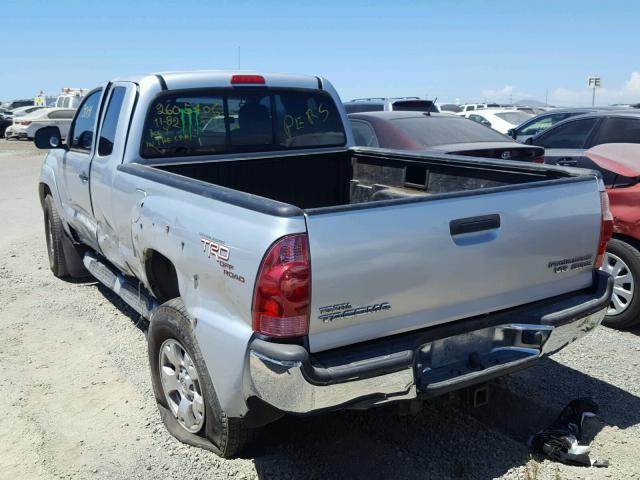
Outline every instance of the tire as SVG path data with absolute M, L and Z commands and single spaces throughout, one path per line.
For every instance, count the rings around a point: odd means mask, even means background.
M 628 328 L 640 324 L 640 295 L 638 291 L 640 287 L 640 252 L 635 246 L 620 239 L 613 239 L 608 242 L 607 253 L 602 269 L 614 275 L 614 291 L 611 304 L 603 323 L 604 325 L 614 328 Z
M 69 275 L 63 246 L 64 232 L 62 222 L 55 207 L 52 196 L 47 194 L 44 201 L 44 219 L 46 242 L 50 269 L 54 275 L 59 278 L 64 278 Z
M 229 458 L 238 454 L 248 441 L 250 430 L 245 427 L 242 419 L 228 417 L 221 408 L 202 355 L 193 333 L 191 320 L 181 299 L 175 298 L 161 305 L 152 315 L 147 338 L 149 359 L 154 392 L 164 424 L 172 435 L 183 442 L 210 450 L 222 457 Z M 178 389 L 170 393 L 171 387 L 164 387 L 161 375 L 167 380 L 166 371 L 177 371 L 166 363 L 160 364 L 168 358 L 162 356 L 161 350 L 165 351 L 177 345 L 183 349 L 185 354 L 182 358 L 182 363 L 187 365 L 182 379 L 175 382 Z M 176 398 L 182 399 L 184 391 L 186 397 L 194 394 L 193 407 L 188 413 L 193 413 L 196 425 L 180 420 L 180 406 L 177 415 L 175 411 Z M 201 396 L 204 405 L 203 424 L 198 427 L 198 419 L 195 393 Z M 195 367 L 195 375 L 189 377 L 187 384 L 197 377 L 197 384 L 194 380 L 188 389 L 184 389 L 185 380 L 192 371 L 191 366 Z

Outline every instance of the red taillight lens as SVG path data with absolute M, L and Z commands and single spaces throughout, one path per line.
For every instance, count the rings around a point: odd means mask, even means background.
M 605 190 L 600 192 L 602 219 L 599 246 L 594 268 L 599 268 L 602 266 L 604 259 L 608 242 L 611 238 L 613 233 L 614 222 L 610 207 L 609 199 Z
M 233 75 L 231 78 L 231 84 L 265 84 L 265 80 L 263 76 L 259 75 Z
M 253 306 L 253 330 L 268 336 L 277 337 L 294 337 L 307 335 L 308 331 L 310 310 L 310 262 L 308 240 L 307 234 L 298 234 L 284 237 L 276 242 L 270 249 L 264 259 L 260 268 L 256 282 Z
M 544 156 L 540 156 L 542 157 L 537 157 L 533 159 L 532 160 L 533 163 L 543 164 L 545 163 L 545 159 Z
M 27 126 L 29 125 L 33 122 L 31 121 L 22 121 L 18 123 L 22 124 L 20 125 Z

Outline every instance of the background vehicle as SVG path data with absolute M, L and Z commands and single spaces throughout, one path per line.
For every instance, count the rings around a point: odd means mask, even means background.
M 520 106 L 515 106 L 514 109 L 518 111 L 519 111 L 533 115 L 537 115 L 545 112 L 547 111 L 543 108 L 538 107 Z
M 21 100 L 15 100 L 9 103 L 6 107 L 7 109 L 11 110 L 22 107 L 29 106 L 34 106 L 34 100 L 32 99 L 23 99 Z
M 348 114 L 356 145 L 407 150 L 429 150 L 435 152 L 480 157 L 528 161 L 544 163 L 544 150 L 538 147 L 530 149 L 491 129 L 462 117 L 443 114 L 428 114 L 405 112 L 370 112 L 366 113 Z
M 440 104 L 439 103 L 438 108 L 441 113 L 450 113 L 455 114 L 459 113 L 463 111 L 461 107 L 459 105 L 455 104 Z
M 27 106 L 23 107 L 20 107 L 13 110 L 12 109 L 13 118 L 24 116 L 32 113 L 42 108 L 44 108 L 40 106 Z
M 590 113 L 598 110 L 594 108 L 574 108 L 570 109 L 556 109 L 548 112 L 542 113 L 525 121 L 516 127 L 509 130 L 507 134 L 516 140 L 524 143 L 527 139 L 536 135 L 546 130 L 557 123 L 574 116 Z
M 75 109 L 45 108 L 41 108 L 27 115 L 14 118 L 12 125 L 7 128 L 4 134 L 5 138 L 29 139 L 33 139 L 38 129 L 49 126 L 54 126 L 59 128 L 62 138 L 66 138 L 72 119 L 76 111 Z
M 640 148 L 639 144 L 610 143 L 594 147 L 585 152 L 585 156 L 591 160 L 603 171 L 609 172 L 612 182 L 606 186 L 614 221 L 613 236 L 608 245 L 605 259 L 602 269 L 612 275 L 614 282 L 614 288 L 610 306 L 604 321 L 607 326 L 618 328 L 628 328 L 640 324 L 640 207 Z
M 396 110 L 405 111 L 436 112 L 440 111 L 431 100 L 420 99 L 419 97 L 409 97 L 387 98 L 381 97 L 379 98 L 370 98 L 356 99 L 343 103 L 347 113 L 352 113 L 374 111 L 392 111 Z
M 531 365 L 598 327 L 610 302 L 611 276 L 596 270 L 605 253 L 609 218 L 604 190 L 594 173 L 526 163 L 352 147 L 353 139 L 339 97 L 329 82 L 314 76 L 197 71 L 118 79 L 94 90 L 84 98 L 70 128 L 68 144 L 62 144 L 57 126 L 37 130 L 35 144 L 48 150 L 39 183 L 50 268 L 56 277 L 82 274 L 82 266 L 150 322 L 147 338 L 154 393 L 166 426 L 178 439 L 231 457 L 248 438 L 248 428 L 264 425 L 287 413 L 310 414 L 340 408 L 366 408 L 386 402 L 431 397 L 487 381 Z
M 640 111 L 632 109 L 604 111 L 595 112 L 570 118 L 559 123 L 530 139 L 527 143 L 541 146 L 545 148 L 545 163 L 601 170 L 605 183 L 610 185 L 613 180 L 611 173 L 598 167 L 585 153 L 587 149 L 605 143 L 640 143 Z
M 89 89 L 75 88 L 71 88 L 67 87 L 63 89 L 62 94 L 58 95 L 55 102 L 54 107 L 59 108 L 66 108 L 77 109 L 82 99 L 87 93 Z
M 486 109 L 488 104 L 484 103 L 468 103 L 466 104 L 460 104 L 459 107 L 461 110 L 460 114 L 462 115 L 466 115 L 466 113 L 477 110 Z
M 11 126 L 13 122 L 13 118 L 10 111 L 6 110 L 2 109 L 4 110 L 0 110 L 0 136 L 4 136 L 6 129 Z
M 512 109 L 503 109 L 491 108 L 464 114 L 465 117 L 491 128 L 501 133 L 506 134 L 511 129 L 532 117 L 532 115 Z

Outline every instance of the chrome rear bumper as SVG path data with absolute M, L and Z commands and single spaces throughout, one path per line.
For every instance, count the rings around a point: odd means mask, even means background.
M 385 339 L 312 356 L 300 345 L 282 344 L 256 339 L 250 344 L 248 364 L 250 379 L 244 397 L 255 396 L 284 412 L 303 414 L 343 407 L 363 408 L 391 401 L 435 396 L 494 379 L 530 366 L 540 358 L 558 351 L 596 328 L 604 319 L 611 294 L 611 279 L 606 275 L 596 273 L 595 278 L 599 283 L 593 291 L 560 297 L 480 318 L 464 320 L 391 339 Z M 499 322 L 506 318 L 527 319 L 526 323 Z

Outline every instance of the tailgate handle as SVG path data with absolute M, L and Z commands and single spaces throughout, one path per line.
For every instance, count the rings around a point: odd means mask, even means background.
M 500 227 L 500 217 L 497 213 L 488 215 L 464 218 L 453 220 L 449 222 L 451 236 L 456 235 L 482 231 L 496 229 Z

